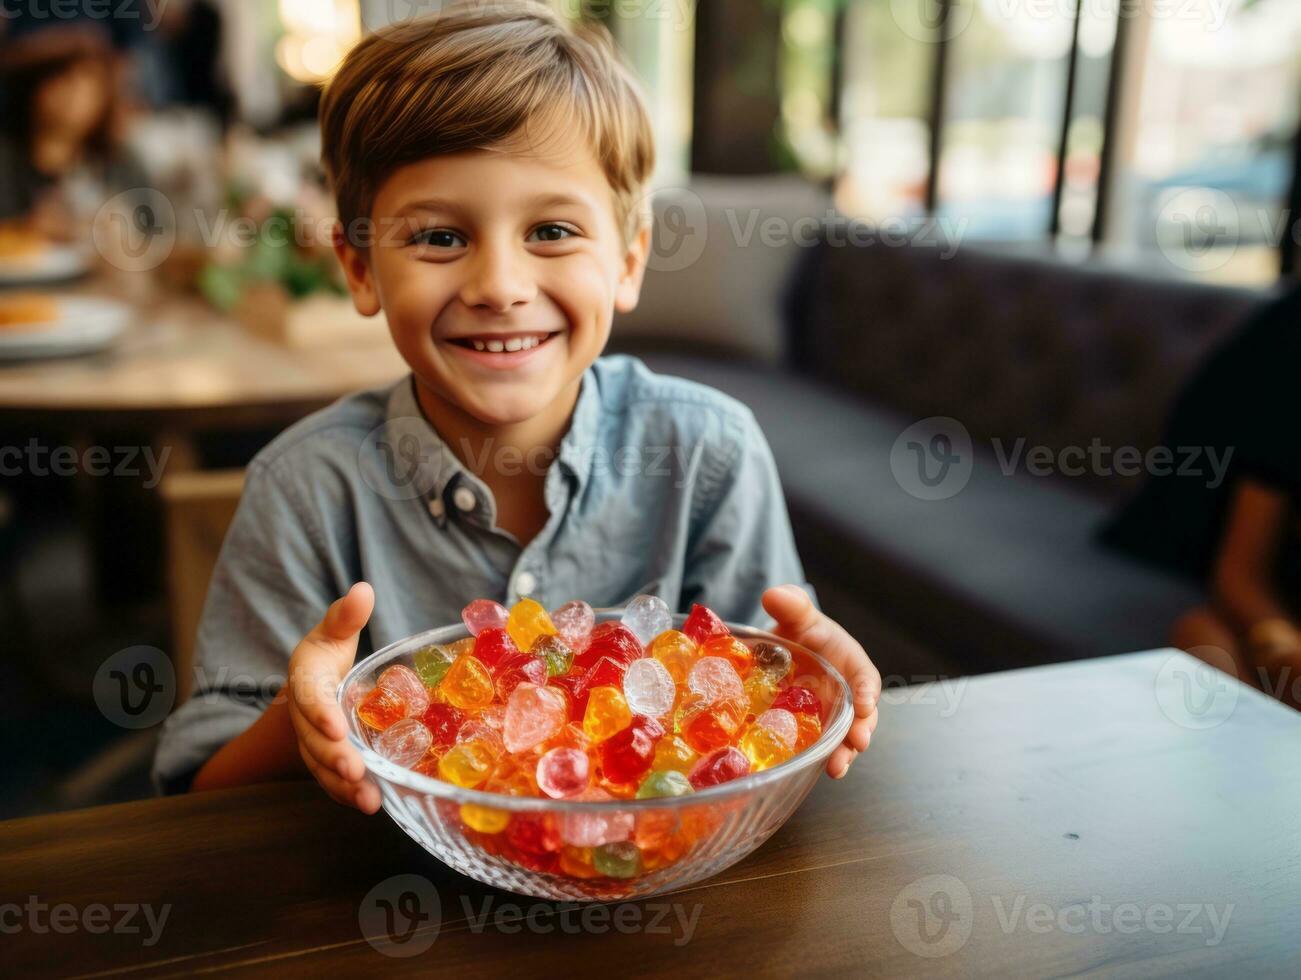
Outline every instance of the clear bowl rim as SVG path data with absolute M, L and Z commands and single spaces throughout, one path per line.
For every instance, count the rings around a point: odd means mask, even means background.
M 398 648 L 431 643 L 446 643 L 470 634 L 461 623 L 432 628 L 392 642 L 355 663 L 336 688 L 336 701 L 343 712 L 348 726 L 348 740 L 361 755 L 368 771 L 408 790 L 460 803 L 521 812 L 618 812 L 677 808 L 686 805 L 723 801 L 749 793 L 823 761 L 847 735 L 854 712 L 849 685 L 839 671 L 823 657 L 800 644 L 752 626 L 724 622 L 730 631 L 747 639 L 768 640 L 799 651 L 820 665 L 840 691 L 839 707 L 826 724 L 819 739 L 803 751 L 774 767 L 682 796 L 641 799 L 614 799 L 607 801 L 580 801 L 542 797 L 513 796 L 466 788 L 399 766 L 377 753 L 358 736 L 355 712 L 348 711 L 344 699 L 346 689 L 362 675 L 401 655 Z M 626 607 L 595 607 L 596 622 L 618 619 Z M 674 613 L 675 626 L 685 619 L 685 614 Z

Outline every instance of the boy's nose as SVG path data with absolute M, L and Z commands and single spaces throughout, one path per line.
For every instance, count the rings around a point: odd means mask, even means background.
M 521 256 L 508 246 L 483 246 L 469 267 L 468 274 L 461 291 L 462 302 L 471 307 L 486 307 L 495 312 L 505 312 L 514 305 L 528 302 L 536 294 L 536 286 L 527 265 L 527 256 Z

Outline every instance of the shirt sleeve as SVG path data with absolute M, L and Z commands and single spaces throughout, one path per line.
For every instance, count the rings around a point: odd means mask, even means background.
M 820 609 L 817 595 L 806 578 L 797 550 L 773 454 L 752 412 L 746 408 L 737 425 L 728 427 L 731 452 L 722 454 L 712 470 L 701 478 L 699 514 L 694 520 L 683 577 L 681 607 L 685 612 L 692 603 L 702 603 L 725 620 L 766 628 L 774 622 L 761 605 L 762 592 L 769 587 L 791 583 L 803 586 Z
M 248 470 L 244 491 L 214 570 L 197 633 L 192 694 L 165 722 L 161 730 L 152 773 L 155 786 L 163 794 L 186 791 L 198 769 L 221 747 L 254 723 L 286 680 L 289 656 L 301 638 L 318 621 L 334 597 L 332 584 L 326 578 L 325 546 L 306 509 L 269 465 L 253 462 Z

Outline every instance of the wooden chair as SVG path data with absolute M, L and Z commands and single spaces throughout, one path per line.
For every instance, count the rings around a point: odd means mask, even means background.
M 178 704 L 187 698 L 192 686 L 194 650 L 197 630 L 213 569 L 242 492 L 244 477 L 243 470 L 186 471 L 166 477 L 160 486 L 165 512 L 168 582 L 172 641 L 172 660 L 176 671 Z

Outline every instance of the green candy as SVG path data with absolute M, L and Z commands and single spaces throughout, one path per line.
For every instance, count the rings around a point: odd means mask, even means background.
M 547 663 L 548 676 L 552 677 L 564 675 L 568 672 L 574 658 L 574 652 L 559 636 L 552 634 L 545 634 L 537 639 L 529 651 L 532 655 L 543 658 Z
M 413 655 L 414 669 L 424 685 L 428 688 L 434 688 L 438 686 L 449 669 L 454 658 L 444 647 L 434 644 L 418 649 Z
M 643 799 L 682 796 L 694 792 L 693 788 L 685 775 L 672 769 L 651 773 L 640 786 L 636 795 L 638 799 Z
M 641 871 L 641 854 L 636 845 L 627 841 L 604 844 L 593 851 L 593 865 L 596 871 L 606 876 L 614 878 L 632 878 Z

